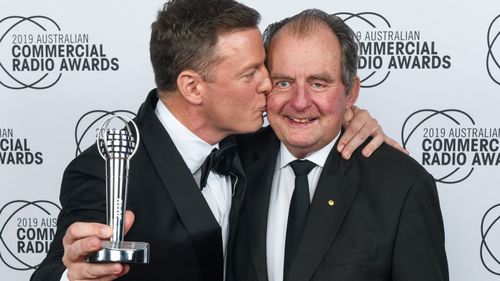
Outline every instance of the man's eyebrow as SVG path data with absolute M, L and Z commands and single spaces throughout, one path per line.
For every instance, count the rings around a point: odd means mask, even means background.
M 236 77 L 238 77 L 245 74 L 247 72 L 251 70 L 257 70 L 259 68 L 260 64 L 258 63 L 248 63 L 248 64 L 241 66 L 241 68 L 238 67 L 238 71 L 235 74 Z
M 290 76 L 285 74 L 279 73 L 272 73 L 270 76 L 271 79 L 274 80 L 295 80 Z
M 328 83 L 331 83 L 335 81 L 334 77 L 332 77 L 329 73 L 323 72 L 322 73 L 318 73 L 309 75 L 307 78 L 308 81 L 315 80 L 322 80 Z
M 254 69 L 259 69 L 263 64 L 263 62 L 258 62 L 254 61 L 252 62 L 248 62 L 243 64 L 242 69 L 241 67 L 242 71 L 244 71 Z

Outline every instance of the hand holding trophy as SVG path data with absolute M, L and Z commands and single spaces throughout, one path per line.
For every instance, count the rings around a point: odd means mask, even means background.
M 112 228 L 112 235 L 109 241 L 101 241 L 102 250 L 88 256 L 87 261 L 93 263 L 107 263 L 111 262 L 130 263 L 140 263 L 145 264 L 149 263 L 149 244 L 145 242 L 136 242 L 124 241 L 124 218 L 127 202 L 128 175 L 130 160 L 134 155 L 138 148 L 140 139 L 138 129 L 134 121 L 123 115 L 112 115 L 103 122 L 98 132 L 97 139 L 97 143 L 99 152 L 106 162 L 106 212 L 107 224 Z M 112 120 L 121 120 L 125 126 L 121 129 L 109 129 Z

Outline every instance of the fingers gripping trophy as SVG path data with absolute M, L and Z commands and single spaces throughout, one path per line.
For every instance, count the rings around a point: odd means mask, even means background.
M 103 122 L 98 132 L 97 139 L 97 143 L 99 152 L 106 162 L 106 215 L 107 223 L 112 229 L 112 236 L 109 241 L 101 241 L 102 250 L 90 255 L 87 259 L 88 262 L 97 263 L 107 263 L 111 262 L 130 263 L 138 263 L 145 264 L 149 263 L 149 244 L 145 242 L 137 242 L 123 241 L 124 237 L 124 218 L 127 202 L 128 175 L 130 160 L 134 155 L 138 149 L 140 140 L 138 128 L 134 121 L 123 115 L 112 115 Z M 123 129 L 110 128 L 111 121 L 118 121 Z

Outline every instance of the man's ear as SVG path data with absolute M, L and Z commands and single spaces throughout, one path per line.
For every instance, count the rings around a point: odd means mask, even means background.
M 355 104 L 359 95 L 360 87 L 360 80 L 359 76 L 355 76 L 353 79 L 353 81 L 351 89 L 348 96 L 347 95 L 348 103 L 348 108 L 349 108 Z
M 184 70 L 178 75 L 177 82 L 177 86 L 180 93 L 185 100 L 192 104 L 197 104 L 195 105 L 201 104 L 202 100 L 202 86 L 203 80 L 202 76 L 198 73 L 192 70 Z

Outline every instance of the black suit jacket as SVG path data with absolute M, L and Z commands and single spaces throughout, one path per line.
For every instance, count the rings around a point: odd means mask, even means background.
M 193 177 L 163 126 L 157 118 L 154 110 L 158 98 L 154 89 L 139 110 L 136 120 L 141 136 L 141 143 L 135 156 L 131 159 L 129 175 L 128 208 L 135 213 L 135 222 L 124 240 L 133 241 L 144 241 L 150 243 L 150 265 L 132 265 L 130 272 L 120 280 L 186 280 L 223 281 L 223 260 L 221 230 Z M 61 261 L 63 254 L 62 239 L 69 225 L 78 221 L 88 221 L 105 223 L 105 162 L 98 153 L 95 144 L 71 162 L 64 173 L 60 197 L 62 209 L 58 219 L 57 233 L 46 258 L 33 275 L 31 280 L 59 280 L 65 268 Z M 239 159 L 233 161 L 233 177 L 237 177 L 229 224 L 234 225 L 241 202 L 245 181 Z M 231 228 L 229 246 L 232 244 L 234 229 Z
M 312 201 L 302 239 L 288 276 L 290 281 L 323 280 L 371 280 L 410 280 L 421 281 L 448 280 L 447 262 L 444 247 L 444 234 L 442 218 L 434 179 L 416 161 L 386 145 L 382 145 L 370 158 L 363 157 L 358 149 L 349 160 L 344 160 L 334 148 L 328 156 Z M 274 171 L 279 148 L 279 141 L 270 128 L 261 131 L 257 137 L 242 140 L 240 144 L 242 162 L 248 179 L 247 195 L 239 218 L 234 258 L 231 267 L 235 281 L 268 281 L 266 259 L 266 234 L 269 200 Z M 334 200 L 333 206 L 327 203 Z

